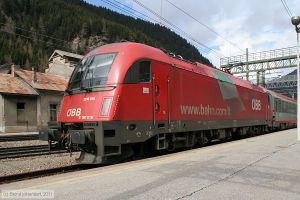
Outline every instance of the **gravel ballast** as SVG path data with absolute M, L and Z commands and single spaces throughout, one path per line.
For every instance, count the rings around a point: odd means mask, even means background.
M 0 160 L 0 177 L 5 176 L 23 173 L 32 172 L 40 170 L 44 170 L 49 169 L 61 167 L 75 165 L 76 163 L 75 159 L 79 157 L 80 154 L 81 153 L 77 152 L 72 154 L 71 158 L 69 153 L 47 155 L 30 157 L 12 159 L 8 159 Z
M 44 170 L 62 167 L 69 166 L 77 164 L 75 159 L 79 157 L 80 153 L 76 152 L 72 154 L 71 158 L 69 153 L 64 153 L 44 155 L 38 156 L 26 157 L 10 159 L 0 159 L 0 177 L 24 173 L 32 172 L 40 170 Z M 0 148 L 22 147 L 25 146 L 48 145 L 48 141 L 32 140 L 26 140 L 24 141 L 14 141 L 0 142 Z M 15 134 L 0 134 L 4 136 L 14 135 Z M 22 134 L 26 135 L 26 133 L 15 133 L 17 136 Z
M 14 141 L 4 142 L 0 142 L 0 148 L 19 147 L 26 146 L 46 145 L 49 143 L 47 141 L 33 140 L 26 140 L 24 141 Z

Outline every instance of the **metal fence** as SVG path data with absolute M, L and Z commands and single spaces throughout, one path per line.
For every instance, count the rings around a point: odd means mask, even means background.
M 262 61 L 265 60 L 274 60 L 280 58 L 296 57 L 297 53 L 297 46 L 293 46 L 295 47 L 291 47 L 285 48 L 272 50 L 259 52 L 253 53 L 249 53 L 248 56 L 248 62 Z M 234 56 L 221 58 L 220 61 L 220 66 L 223 67 L 234 64 L 242 63 L 246 63 L 247 61 L 247 55 L 245 54 L 241 55 Z

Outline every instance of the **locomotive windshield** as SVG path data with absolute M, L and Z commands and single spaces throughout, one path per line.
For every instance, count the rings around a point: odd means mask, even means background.
M 77 65 L 72 74 L 69 85 L 68 90 L 69 91 L 76 89 L 84 90 L 93 88 L 94 87 L 106 85 L 107 77 L 113 62 L 116 56 L 116 53 L 109 53 L 107 54 L 101 54 L 93 56 L 88 57 L 84 59 Z

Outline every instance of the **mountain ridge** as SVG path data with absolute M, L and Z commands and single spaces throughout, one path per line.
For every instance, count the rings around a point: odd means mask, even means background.
M 18 0 L 14 1 L 6 0 L 1 0 L 0 5 L 0 64 L 8 63 L 12 62 L 20 65 L 29 70 L 33 65 L 39 71 L 44 71 L 47 65 L 49 57 L 55 49 L 59 49 L 76 53 L 83 54 L 100 45 L 117 41 L 124 40 L 143 43 L 154 47 L 166 49 L 182 56 L 186 59 L 198 61 L 210 65 L 212 64 L 208 59 L 201 55 L 197 49 L 186 40 L 165 27 L 118 13 L 102 7 L 92 5 L 82 0 Z

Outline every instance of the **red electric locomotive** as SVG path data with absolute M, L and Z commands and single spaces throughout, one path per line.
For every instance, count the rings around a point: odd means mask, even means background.
M 294 126 L 296 121 L 296 104 L 293 100 L 242 80 L 215 68 L 198 63 L 184 61 L 180 56 L 171 56 L 156 48 L 141 44 L 128 42 L 111 44 L 102 46 L 88 53 L 74 70 L 62 101 L 60 114 L 58 120 L 61 125 L 49 127 L 49 129 L 40 131 L 40 139 L 49 141 L 51 145 L 59 144 L 66 148 L 72 149 L 77 148 L 82 152 L 77 162 L 84 163 L 114 163 L 130 156 L 155 150 L 172 150 L 183 147 L 192 147 L 197 144 L 202 145 L 216 139 L 228 139 L 236 135 L 255 134 L 274 129 Z

